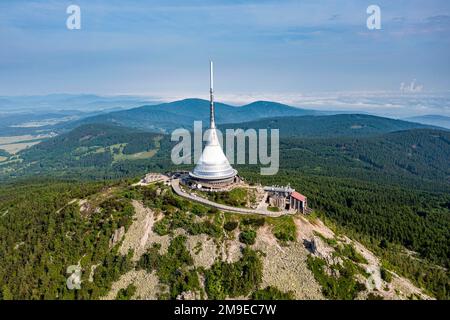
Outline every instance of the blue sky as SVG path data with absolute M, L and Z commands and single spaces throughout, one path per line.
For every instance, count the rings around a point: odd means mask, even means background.
M 210 1 L 194 0 L 128 1 L 106 0 L 41 1 L 1 0 L 0 5 L 0 95 L 24 95 L 58 93 L 94 93 L 106 95 L 131 94 L 180 97 L 206 95 L 208 84 L 208 61 L 210 57 L 216 62 L 216 87 L 219 96 L 247 95 L 264 97 L 307 94 L 312 92 L 399 91 L 401 82 L 409 83 L 415 79 L 425 92 L 450 91 L 450 2 L 433 0 L 310 1 Z M 70 3 L 81 6 L 82 29 L 70 31 L 66 29 L 66 8 Z M 372 3 L 381 7 L 382 30 L 368 30 L 366 26 L 366 9 Z

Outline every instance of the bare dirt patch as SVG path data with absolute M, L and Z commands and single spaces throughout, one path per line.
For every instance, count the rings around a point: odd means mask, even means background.
M 134 250 L 133 260 L 136 262 L 152 243 L 157 243 L 161 244 L 161 249 L 162 253 L 166 252 L 170 242 L 169 236 L 160 236 L 154 233 L 152 229 L 155 222 L 156 222 L 154 213 L 151 209 L 144 207 L 141 202 L 134 200 L 132 203 L 135 209 L 134 221 L 126 233 L 122 244 L 119 250 L 120 254 L 126 254 L 130 249 Z
M 334 232 L 324 225 L 322 221 L 318 219 L 314 220 L 315 221 L 310 221 L 301 216 L 297 216 L 294 218 L 294 222 L 296 225 L 298 238 L 304 240 L 311 240 L 315 232 L 318 232 L 325 237 L 330 239 L 335 237 Z
M 308 252 L 304 247 L 302 243 L 297 241 L 293 242 L 286 246 L 281 247 L 271 232 L 269 227 L 260 227 L 257 233 L 256 243 L 253 246 L 254 249 L 263 251 L 267 256 L 263 259 L 263 276 L 261 288 L 268 286 L 274 286 L 284 292 L 293 291 L 295 299 L 323 299 L 320 286 L 315 280 L 313 275 L 307 267 L 306 262 Z
M 235 229 L 232 234 L 224 239 L 220 245 L 220 250 L 222 261 L 229 263 L 233 263 L 239 260 L 242 256 L 242 248 L 245 246 L 238 240 L 239 234 L 239 229 Z
M 365 299 L 370 292 L 383 297 L 385 299 L 408 299 L 411 297 L 418 297 L 421 299 L 431 299 L 423 291 L 415 286 L 407 279 L 399 276 L 393 273 L 393 279 L 391 283 L 385 282 L 381 277 L 381 262 L 379 258 L 359 242 L 351 239 L 345 236 L 336 237 L 333 231 L 326 226 L 320 219 L 316 219 L 312 222 L 300 216 L 294 219 L 297 229 L 298 238 L 304 240 L 310 241 L 315 235 L 315 233 L 319 233 L 326 238 L 330 239 L 334 239 L 343 244 L 350 244 L 354 246 L 357 252 L 361 254 L 367 261 L 366 265 L 362 263 L 358 264 L 370 275 L 366 278 L 360 276 L 360 281 L 364 282 L 367 289 L 359 295 L 358 299 Z
M 151 300 L 157 300 L 157 294 L 160 290 L 159 282 L 158 278 L 154 272 L 148 274 L 145 270 L 141 270 L 137 271 L 133 270 L 128 272 L 121 276 L 119 280 L 113 283 L 112 287 L 110 291 L 106 296 L 101 299 L 106 300 L 111 300 L 115 299 L 120 289 L 126 289 L 131 283 L 136 287 L 136 292 L 132 298 L 134 299 Z
M 200 234 L 202 235 L 190 236 L 187 239 L 186 245 L 194 261 L 195 266 L 198 267 L 200 266 L 206 268 L 210 268 L 214 262 L 217 256 L 217 247 L 213 239 L 207 236 L 208 235 Z

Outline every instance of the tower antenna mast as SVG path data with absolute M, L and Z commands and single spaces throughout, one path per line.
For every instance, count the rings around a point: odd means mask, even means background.
M 213 67 L 213 61 L 210 61 L 210 127 L 211 129 L 215 129 L 215 125 L 214 106 L 214 88 Z

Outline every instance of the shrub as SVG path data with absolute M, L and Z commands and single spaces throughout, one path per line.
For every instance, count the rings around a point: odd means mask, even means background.
M 159 235 L 162 236 L 166 235 L 170 233 L 170 222 L 165 216 L 164 218 L 156 222 L 153 226 L 153 231 Z
M 209 235 L 209 236 L 217 238 L 221 235 L 222 231 L 221 227 L 209 221 L 204 221 L 206 222 L 195 223 L 185 226 L 185 230 L 190 234 L 192 235 L 205 234 Z
M 338 247 L 338 252 L 348 258 L 357 263 L 367 264 L 368 263 L 366 259 L 357 251 L 353 245 L 349 244 L 345 244 L 341 247 Z
M 147 252 L 142 255 L 140 259 L 137 263 L 137 268 L 139 269 L 143 269 L 150 273 L 154 270 L 156 270 L 160 267 L 161 263 L 161 256 L 159 252 L 161 245 L 156 243 L 154 243 L 151 248 L 147 250 Z
M 384 298 L 382 296 L 375 294 L 372 292 L 368 294 L 367 299 L 368 300 L 384 300 Z
M 145 254 L 141 258 L 138 263 L 138 267 L 144 268 L 148 271 L 156 270 L 156 273 L 161 283 L 165 284 L 169 287 L 169 291 L 168 295 L 163 295 L 159 298 L 171 298 L 173 299 L 183 292 L 190 291 L 200 291 L 200 284 L 197 272 L 196 270 L 191 268 L 193 265 L 193 260 L 189 251 L 185 248 L 186 236 L 178 236 L 172 240 L 166 254 L 162 255 L 158 253 L 159 247 L 155 245 Z
M 275 287 L 271 286 L 269 286 L 265 288 L 260 290 L 255 291 L 252 295 L 252 299 L 257 300 L 290 300 L 294 299 L 293 292 L 291 291 L 285 293 L 281 291 Z
M 262 279 L 262 263 L 258 255 L 258 253 L 248 248 L 244 248 L 242 257 L 239 261 L 232 263 L 228 263 L 221 261 L 214 264 L 210 269 L 205 271 L 205 288 L 209 299 L 223 299 L 227 297 L 247 296 L 253 290 L 257 289 Z
M 224 228 L 225 230 L 230 232 L 231 231 L 235 230 L 237 228 L 238 224 L 238 222 L 236 221 L 229 221 L 224 224 Z
M 116 298 L 116 300 L 130 300 L 135 293 L 137 288 L 132 284 L 130 284 L 127 288 L 123 288 L 118 291 Z
M 239 240 L 243 243 L 248 245 L 252 245 L 255 243 L 256 235 L 256 231 L 252 229 L 246 229 L 241 232 L 239 236 Z
M 201 217 L 206 215 L 208 213 L 208 209 L 205 207 L 201 205 L 197 204 L 193 204 L 192 209 L 191 208 L 192 213 L 196 215 Z
M 392 275 L 389 271 L 382 267 L 380 270 L 380 274 L 382 279 L 387 282 L 390 283 L 392 280 Z
M 259 227 L 263 226 L 265 223 L 265 218 L 263 217 L 247 217 L 242 220 L 242 224 L 250 226 Z

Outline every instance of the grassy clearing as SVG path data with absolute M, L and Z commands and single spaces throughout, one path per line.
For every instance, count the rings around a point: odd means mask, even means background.
M 148 151 L 131 154 L 114 154 L 114 162 L 129 160 L 138 160 L 151 158 L 156 154 L 157 150 L 152 150 Z
M 131 160 L 139 160 L 152 158 L 156 154 L 157 150 L 151 150 L 145 151 L 129 154 L 125 154 L 123 151 L 127 144 L 128 143 L 120 143 L 112 145 L 105 147 L 95 146 L 85 147 L 87 146 L 78 147 L 72 154 L 78 159 L 81 157 L 92 154 L 97 154 L 107 152 L 111 153 L 113 157 L 113 163 L 122 161 Z
M 41 140 L 38 140 L 34 141 L 24 142 L 18 143 L 14 143 L 2 145 L 0 145 L 0 149 L 2 149 L 9 153 L 13 155 L 23 150 L 28 148 L 41 142 Z
M 236 207 L 245 208 L 249 206 L 249 204 L 254 204 L 256 201 L 256 196 L 254 191 L 250 189 L 246 188 L 235 188 L 231 190 L 226 192 L 213 192 L 215 193 L 203 192 L 198 190 L 194 191 L 194 192 L 203 197 L 215 202 L 226 205 Z
M 17 143 L 24 142 L 30 142 L 40 140 L 51 137 L 51 135 L 23 135 L 21 136 L 10 136 L 0 137 L 0 145 L 4 145 Z
M 282 242 L 295 241 L 296 237 L 296 226 L 292 216 L 285 215 L 280 217 L 266 217 L 266 221 L 272 226 L 272 231 L 275 237 Z

